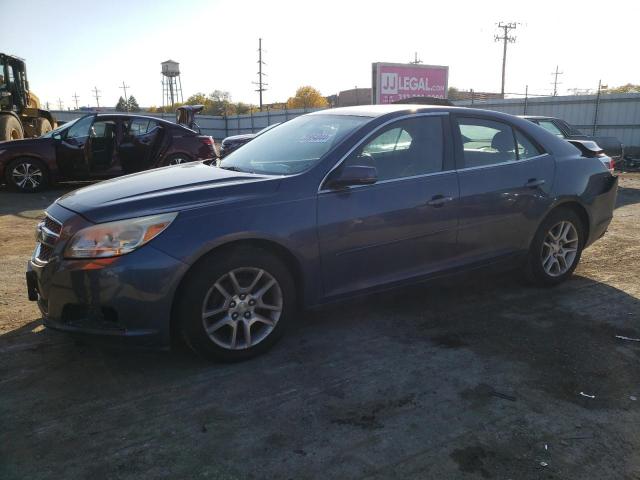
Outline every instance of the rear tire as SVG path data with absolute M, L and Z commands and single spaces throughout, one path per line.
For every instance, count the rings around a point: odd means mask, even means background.
M 45 118 L 40 118 L 36 120 L 36 136 L 39 137 L 51 131 L 52 130 L 52 126 L 49 120 Z
M 175 313 L 184 341 L 200 356 L 217 361 L 232 362 L 244 360 L 260 354 L 272 347 L 283 334 L 295 313 L 295 289 L 292 277 L 286 266 L 277 257 L 259 248 L 240 247 L 215 253 L 201 260 L 190 273 L 179 291 Z
M 33 158 L 23 157 L 14 160 L 8 164 L 5 170 L 5 180 L 9 188 L 25 193 L 34 193 L 42 190 L 49 185 L 49 173 L 47 168 L 43 162 Z
M 175 154 L 167 157 L 162 161 L 160 166 L 168 166 L 177 165 L 194 161 L 188 155 L 184 154 Z
M 24 138 L 24 131 L 22 126 L 20 122 L 12 115 L 0 115 L 0 141 L 5 141 L 18 140 Z
M 529 282 L 539 286 L 554 286 L 564 281 L 572 275 L 579 262 L 585 242 L 585 227 L 576 212 L 569 208 L 560 207 L 550 213 L 539 227 L 531 244 L 524 272 L 525 277 Z

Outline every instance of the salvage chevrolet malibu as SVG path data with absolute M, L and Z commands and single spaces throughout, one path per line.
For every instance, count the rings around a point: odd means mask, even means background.
M 585 157 L 577 148 L 529 121 L 496 112 L 441 106 L 391 105 L 342 108 L 303 115 L 267 132 L 225 158 L 217 168 L 198 162 L 158 169 L 96 184 L 67 194 L 50 206 L 37 229 L 37 246 L 27 269 L 28 296 L 38 302 L 46 326 L 57 330 L 114 337 L 167 347 L 173 336 L 181 336 L 199 355 L 229 361 L 244 359 L 269 349 L 295 319 L 299 308 L 497 262 L 520 268 L 531 282 L 549 287 L 568 279 L 578 264 L 582 250 L 602 236 L 611 220 L 618 183 L 598 158 Z

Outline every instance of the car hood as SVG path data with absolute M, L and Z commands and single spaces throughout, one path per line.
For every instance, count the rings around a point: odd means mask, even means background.
M 36 138 L 24 139 L 8 141 L 0 142 L 0 150 L 11 149 L 27 149 L 31 147 L 41 146 L 49 144 L 53 144 L 54 140 L 48 137 L 46 138 Z
M 67 209 L 76 212 L 92 222 L 99 223 L 160 213 L 177 211 L 208 206 L 229 204 L 269 196 L 277 191 L 281 177 L 235 172 L 197 162 L 160 168 L 98 183 L 69 193 L 59 198 L 56 202 Z
M 239 141 L 250 140 L 254 138 L 255 138 L 256 134 L 243 134 L 239 135 L 231 136 L 225 138 L 222 143 L 231 143 Z

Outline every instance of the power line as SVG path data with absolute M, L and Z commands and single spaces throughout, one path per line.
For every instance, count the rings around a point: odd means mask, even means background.
M 265 87 L 269 85 L 263 81 L 263 76 L 267 76 L 262 70 L 262 66 L 266 64 L 262 60 L 262 40 L 263 39 L 259 38 L 259 48 L 258 50 L 259 56 L 258 60 L 259 70 L 257 73 L 258 75 L 258 82 L 251 82 L 259 87 L 255 91 L 259 93 L 259 106 L 261 112 L 263 108 L 263 92 L 267 90 Z
M 556 68 L 555 72 L 550 73 L 554 76 L 554 80 L 552 83 L 554 87 L 553 92 L 553 96 L 557 96 L 557 85 L 562 83 L 563 82 L 558 82 L 558 76 L 563 74 L 565 72 L 559 72 L 559 68 L 557 65 Z
M 74 92 L 74 93 L 73 97 L 75 102 L 76 108 L 77 111 L 79 109 L 78 104 L 78 98 L 79 98 L 77 94 L 77 93 Z
M 124 90 L 124 94 L 125 106 L 127 112 L 129 111 L 129 107 L 127 95 L 127 90 L 125 89 L 130 88 L 130 87 L 126 85 L 124 81 L 123 81 L 121 87 L 118 87 Z
M 499 22 L 497 25 L 498 28 L 503 30 L 503 35 L 494 35 L 494 42 L 503 41 L 503 50 L 502 73 L 501 94 L 504 98 L 505 80 L 506 63 L 507 45 L 509 43 L 515 43 L 517 37 L 509 35 L 509 31 L 516 29 L 517 25 L 515 22 L 506 23 L 504 22 Z
M 98 110 L 100 107 L 99 101 L 100 95 L 99 96 L 100 90 L 97 89 L 97 86 L 95 86 L 93 90 L 97 105 Z

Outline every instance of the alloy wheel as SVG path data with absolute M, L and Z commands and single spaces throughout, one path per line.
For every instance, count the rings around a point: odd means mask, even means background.
M 41 169 L 35 165 L 29 162 L 23 162 L 16 165 L 12 170 L 11 175 L 15 185 L 22 189 L 35 189 L 39 187 L 42 181 L 43 174 Z
M 202 317 L 203 325 L 210 339 L 220 347 L 231 350 L 248 349 L 263 341 L 274 329 L 282 313 L 283 307 L 283 296 L 281 287 L 275 278 L 264 269 L 249 267 L 232 270 L 220 277 L 207 292 L 202 307 Z
M 544 271 L 551 277 L 558 277 L 570 270 L 574 263 L 577 255 L 579 244 L 579 238 L 578 233 L 573 223 L 566 221 L 561 221 L 552 227 L 548 232 L 543 242 L 541 254 L 541 260 Z

